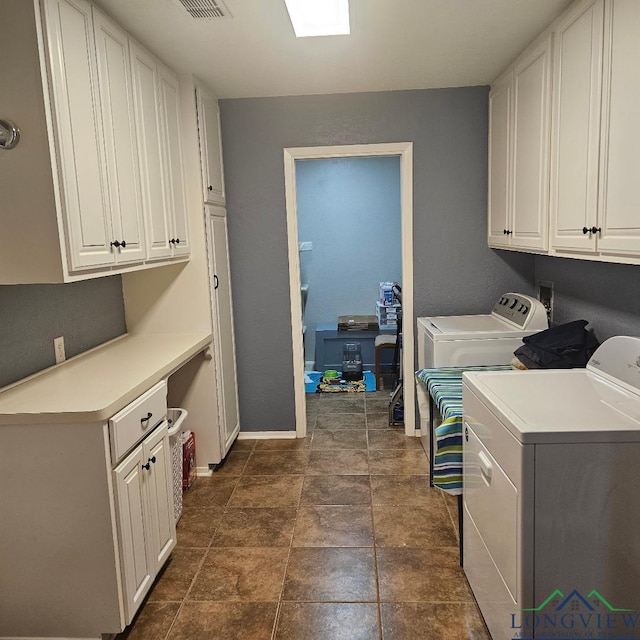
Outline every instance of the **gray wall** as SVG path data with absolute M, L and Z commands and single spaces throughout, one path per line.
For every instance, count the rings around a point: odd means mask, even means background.
M 55 337 L 64 336 L 67 359 L 126 332 L 121 281 L 120 275 L 67 284 L 25 285 L 0 286 L 0 387 L 10 383 L 55 364 L 53 341 Z
M 488 250 L 486 241 L 487 87 L 272 98 L 220 100 L 236 335 L 241 422 L 243 431 L 290 430 L 295 428 L 293 377 L 283 161 L 283 148 L 364 143 L 414 142 L 414 305 L 416 315 L 487 312 L 499 294 L 509 290 L 533 292 L 534 259 L 531 255 Z
M 313 241 L 313 250 L 300 252 L 301 282 L 309 284 L 304 320 L 307 327 L 305 338 L 305 361 L 313 361 L 315 352 L 315 328 L 317 323 L 336 323 L 339 315 L 370 315 L 375 313 L 375 302 L 379 296 L 379 282 L 384 281 L 402 281 L 400 189 L 400 158 L 395 157 L 342 158 L 296 161 L 296 180 L 299 241 Z
M 590 322 L 590 327 L 600 342 L 614 335 L 625 335 L 640 336 L 640 266 L 604 263 L 582 260 L 544 256 L 537 256 L 535 260 L 535 279 L 554 282 L 554 305 L 553 324 L 559 324 L 582 318 Z

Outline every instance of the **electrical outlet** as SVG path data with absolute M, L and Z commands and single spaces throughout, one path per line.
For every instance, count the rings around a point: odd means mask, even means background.
M 66 360 L 64 341 L 64 337 L 61 336 L 54 339 L 54 346 L 55 358 L 56 364 L 60 363 Z

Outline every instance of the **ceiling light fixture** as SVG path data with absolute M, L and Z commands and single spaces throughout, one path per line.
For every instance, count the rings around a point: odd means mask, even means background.
M 350 35 L 349 12 L 348 0 L 285 0 L 290 19 L 297 37 L 323 36 L 330 35 Z

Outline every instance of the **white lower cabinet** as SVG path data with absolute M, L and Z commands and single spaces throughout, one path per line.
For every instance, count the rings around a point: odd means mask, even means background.
M 124 459 L 113 471 L 117 505 L 118 526 L 126 619 L 126 624 L 130 623 L 154 579 L 175 545 L 175 530 L 171 476 L 171 465 L 166 422 L 157 428 Z
M 142 334 L 125 336 L 0 393 L 0 621 L 0 639 L 100 639 L 122 633 L 133 617 L 176 544 L 173 479 L 167 420 L 168 381 L 186 365 L 199 363 L 201 351 L 211 345 L 211 334 Z
M 128 623 L 150 587 L 153 579 L 153 571 L 150 565 L 147 547 L 147 530 L 149 526 L 147 514 L 149 509 L 142 463 L 146 462 L 141 445 L 121 463 L 114 471 L 115 486 L 117 498 L 117 509 L 122 560 L 122 574 L 126 619 Z
M 166 414 L 167 383 L 163 380 L 107 421 L 70 423 L 49 422 L 12 425 L 0 424 L 0 479 L 4 488 L 0 500 L 3 516 L 0 520 L 0 574 L 2 578 L 0 605 L 0 638 L 98 638 L 121 632 L 130 623 L 176 543 L 171 461 Z
M 167 408 L 167 385 L 163 380 L 116 414 L 109 422 L 112 461 L 115 467 L 113 471 L 118 529 L 118 542 L 121 554 L 120 560 L 125 608 L 125 624 L 129 624 L 157 574 L 168 557 L 176 542 L 173 502 L 173 485 L 171 475 L 171 459 L 168 439 Z M 133 448 L 122 461 L 122 456 L 133 444 Z

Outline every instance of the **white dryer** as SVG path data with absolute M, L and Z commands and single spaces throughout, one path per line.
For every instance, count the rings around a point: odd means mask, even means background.
M 420 369 L 429 368 L 501 365 L 508 365 L 513 357 L 513 353 L 522 343 L 522 338 L 548 328 L 548 321 L 545 308 L 539 300 L 519 293 L 505 293 L 496 301 L 490 314 L 450 316 L 417 317 L 417 333 L 418 365 Z M 419 406 L 421 439 L 426 452 L 430 455 L 430 443 L 429 396 L 423 384 L 416 381 L 416 395 Z
M 640 338 L 614 337 L 600 345 L 585 369 L 490 372 L 470 372 L 463 375 L 464 436 L 463 441 L 464 488 L 463 495 L 463 566 L 493 640 L 520 638 L 640 638 L 640 390 Z

